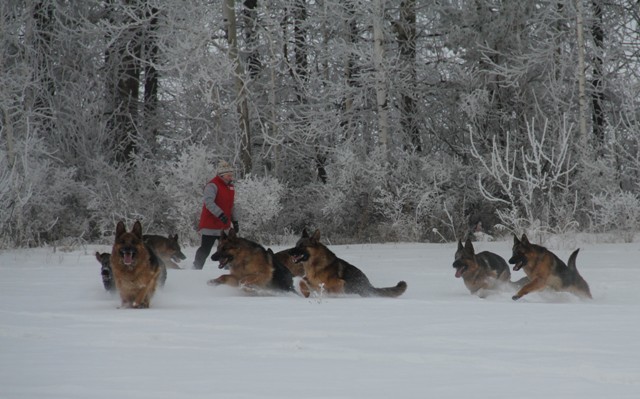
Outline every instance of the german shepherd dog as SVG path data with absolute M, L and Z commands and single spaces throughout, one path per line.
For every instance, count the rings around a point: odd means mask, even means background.
M 406 281 L 399 281 L 395 287 L 379 288 L 373 287 L 366 275 L 358 268 L 339 258 L 324 245 L 320 241 L 320 231 L 316 230 L 313 235 L 309 236 L 305 228 L 295 247 L 288 251 L 295 263 L 303 265 L 305 275 L 300 282 L 300 291 L 305 297 L 309 297 L 312 292 L 320 292 L 324 291 L 330 294 L 357 294 L 364 297 L 372 296 L 389 297 L 398 297 L 406 291 L 407 287 Z
M 534 291 L 548 287 L 558 291 L 567 291 L 584 298 L 592 298 L 588 284 L 577 271 L 576 264 L 576 259 L 579 249 L 575 250 L 570 256 L 568 266 L 554 254 L 546 248 L 530 243 L 527 237 L 524 233 L 520 241 L 514 234 L 514 242 L 512 250 L 512 256 L 509 260 L 509 264 L 514 264 L 513 271 L 523 269 L 530 282 L 522 287 L 511 299 L 516 300 Z
M 493 290 L 497 288 L 502 284 L 510 282 L 510 270 L 508 264 L 503 258 L 496 254 L 488 251 L 484 251 L 476 254 L 471 240 L 467 238 L 464 247 L 459 239 L 458 244 L 458 248 L 455 254 L 453 265 L 456 271 L 454 276 L 458 278 L 462 277 L 465 285 L 472 294 L 476 294 L 481 297 L 485 296 L 487 290 Z
M 111 255 L 111 266 L 118 291 L 122 302 L 121 307 L 148 308 L 155 292 L 162 269 L 158 260 L 153 251 L 143 241 L 141 222 L 136 221 L 131 232 L 127 232 L 124 224 L 121 220 L 117 225 L 115 239 Z
M 101 265 L 101 274 L 102 280 L 105 290 L 112 292 L 116 290 L 113 274 L 110 263 L 111 253 L 104 253 L 96 252 L 95 254 L 96 258 Z
M 242 288 L 246 291 L 256 293 L 262 290 L 285 291 L 294 291 L 292 273 L 280 262 L 271 250 L 267 250 L 259 244 L 244 238 L 238 237 L 235 230 L 231 229 L 228 235 L 223 231 L 218 243 L 216 252 L 211 256 L 211 260 L 218 261 L 220 269 L 228 269 L 229 273 L 208 281 L 208 285 L 219 285 L 223 284 Z
M 178 262 L 187 258 L 182 252 L 178 243 L 177 235 L 168 238 L 157 235 L 143 235 L 144 242 L 157 258 L 161 268 L 161 273 L 158 282 L 159 287 L 163 287 L 167 278 L 167 267 L 181 269 L 174 261 Z M 110 263 L 111 253 L 102 253 L 96 252 L 95 257 L 101 265 L 101 274 L 105 290 L 115 292 L 116 288 Z
M 146 244 L 153 249 L 154 252 L 159 259 L 164 264 L 166 268 L 175 269 L 181 269 L 178 264 L 181 260 L 185 260 L 186 256 L 182 253 L 177 234 L 166 237 L 159 235 L 143 235 L 143 239 Z

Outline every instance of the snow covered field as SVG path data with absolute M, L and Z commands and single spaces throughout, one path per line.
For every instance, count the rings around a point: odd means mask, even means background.
M 329 246 L 334 252 L 362 269 L 376 286 L 390 286 L 402 279 L 408 282 L 408 291 L 398 299 L 348 297 L 307 299 L 295 296 L 249 297 L 229 287 L 208 287 L 205 281 L 222 274 L 209 259 L 203 271 L 170 269 L 166 287 L 156 293 L 151 310 L 117 309 L 119 298 L 104 291 L 94 251 L 110 250 L 107 246 L 92 246 L 66 253 L 48 248 L 0 252 L 0 398 L 123 398 L 186 399 L 209 398 L 622 398 L 640 398 L 640 245 L 581 243 L 577 267 L 592 289 L 593 301 L 583 301 L 569 294 L 548 292 L 532 294 L 515 303 L 507 291 L 482 299 L 470 295 L 451 267 L 456 244 L 397 244 Z M 512 242 L 475 243 L 476 251 L 491 250 L 508 259 Z M 566 261 L 574 246 L 553 251 Z M 191 263 L 196 248 L 187 248 L 185 266 Z M 522 271 L 512 273 L 512 280 L 523 276 Z

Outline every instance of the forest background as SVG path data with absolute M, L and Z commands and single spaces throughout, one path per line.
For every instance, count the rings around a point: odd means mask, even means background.
M 183 242 L 198 243 L 197 226 L 204 184 L 213 177 L 217 160 L 225 159 L 235 164 L 241 235 L 269 244 L 280 244 L 306 228 L 322 230 L 324 238 L 334 243 L 400 241 L 453 241 L 475 231 L 495 235 L 526 231 L 543 241 L 546 235 L 579 232 L 607 233 L 629 242 L 640 227 L 640 3 L 636 0 L 507 1 L 491 0 L 215 0 L 50 0 L 5 0 L 0 3 L 0 248 L 111 242 L 117 221 L 141 219 L 146 233 L 178 233 Z

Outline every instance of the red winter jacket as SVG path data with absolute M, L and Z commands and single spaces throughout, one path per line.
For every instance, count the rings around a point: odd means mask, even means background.
M 219 176 L 215 176 L 208 184 L 214 185 L 213 190 L 207 190 L 208 187 L 205 187 L 205 195 L 199 223 L 198 230 L 206 229 L 211 230 L 225 230 L 231 227 L 231 222 L 234 218 L 233 210 L 235 190 L 232 184 L 227 185 Z M 218 217 L 223 212 L 228 218 L 227 223 L 223 223 Z M 207 195 L 207 191 L 215 194 L 215 198 Z

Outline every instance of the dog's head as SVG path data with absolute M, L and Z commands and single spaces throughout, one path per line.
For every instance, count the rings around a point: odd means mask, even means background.
M 235 267 L 239 267 L 250 262 L 256 254 L 261 254 L 257 256 L 264 256 L 266 253 L 263 247 L 258 244 L 246 239 L 239 237 L 235 231 L 232 228 L 227 235 L 224 230 L 219 238 L 216 252 L 211 256 L 211 260 L 219 262 L 219 269 L 229 269 Z
M 302 263 L 308 261 L 313 255 L 313 254 L 321 244 L 319 240 L 320 240 L 320 231 L 316 230 L 312 236 L 309 235 L 306 229 L 303 229 L 302 236 L 297 242 L 294 248 L 293 248 L 288 251 L 291 258 L 294 263 Z
M 104 277 L 106 271 L 107 272 L 111 269 L 110 262 L 111 254 L 109 253 L 103 253 L 97 252 L 96 251 L 95 256 L 97 260 L 101 265 L 101 273 Z
M 111 256 L 111 258 L 117 257 L 117 260 L 127 267 L 132 269 L 135 265 L 144 247 L 142 235 L 142 228 L 140 222 L 136 221 L 131 232 L 127 232 L 124 224 L 121 220 L 117 225 L 116 230 L 116 237 L 115 242 Z
M 453 266 L 456 270 L 455 277 L 459 278 L 463 276 L 465 272 L 475 269 L 477 265 L 475 257 L 475 253 L 473 245 L 470 239 L 468 238 L 463 246 L 460 240 L 458 242 L 458 247 L 456 253 L 455 251 Z
M 178 239 L 178 234 L 173 235 L 175 236 L 168 235 L 167 248 L 171 254 L 171 258 L 174 262 L 178 263 L 182 260 L 186 260 L 186 256 L 182 253 L 180 245 Z
M 508 261 L 509 263 L 514 265 L 513 270 L 517 271 L 526 266 L 528 262 L 528 255 L 532 253 L 534 248 L 527 238 L 526 234 L 523 234 L 521 239 L 519 239 L 514 234 L 514 243 L 512 249 L 512 257 Z

